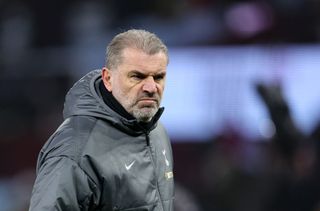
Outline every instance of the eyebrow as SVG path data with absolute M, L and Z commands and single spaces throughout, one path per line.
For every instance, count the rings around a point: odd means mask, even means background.
M 137 75 L 145 77 L 149 75 L 147 74 L 146 74 L 138 70 L 133 70 L 129 72 L 128 75 L 132 75 L 137 74 Z M 161 71 L 161 72 L 154 74 L 151 75 L 153 76 L 165 76 L 166 74 L 166 72 L 165 71 Z

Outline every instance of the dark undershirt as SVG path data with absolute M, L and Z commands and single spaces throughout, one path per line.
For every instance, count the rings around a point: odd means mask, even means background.
M 111 92 L 108 91 L 105 86 L 102 80 L 99 85 L 99 89 L 102 96 L 104 102 L 113 110 L 122 116 L 129 120 L 131 120 L 135 119 L 132 115 L 127 112 L 124 108 L 114 97 Z

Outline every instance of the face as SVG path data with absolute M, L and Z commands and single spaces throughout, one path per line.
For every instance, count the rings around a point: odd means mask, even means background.
M 165 54 L 161 52 L 153 55 L 149 55 L 140 50 L 132 48 L 125 48 L 122 53 L 122 63 L 112 70 L 103 67 L 102 74 L 103 81 L 106 87 L 120 103 L 125 108 L 127 112 L 134 116 L 138 121 L 147 122 L 155 115 L 160 105 L 164 90 L 167 62 L 167 58 Z

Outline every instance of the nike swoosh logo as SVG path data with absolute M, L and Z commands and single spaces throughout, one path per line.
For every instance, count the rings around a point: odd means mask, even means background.
M 135 162 L 136 161 L 132 161 L 129 165 L 125 164 L 125 166 L 126 170 L 130 170 L 133 165 Z

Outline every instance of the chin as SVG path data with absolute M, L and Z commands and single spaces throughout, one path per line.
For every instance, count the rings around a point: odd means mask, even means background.
M 158 109 L 156 108 L 143 108 L 138 110 L 137 111 L 133 113 L 135 114 L 133 116 L 137 119 L 142 122 L 147 122 L 151 120 L 156 113 Z
M 152 118 L 145 118 L 147 119 L 143 118 L 142 119 L 138 119 L 138 122 L 146 123 L 151 121 Z

